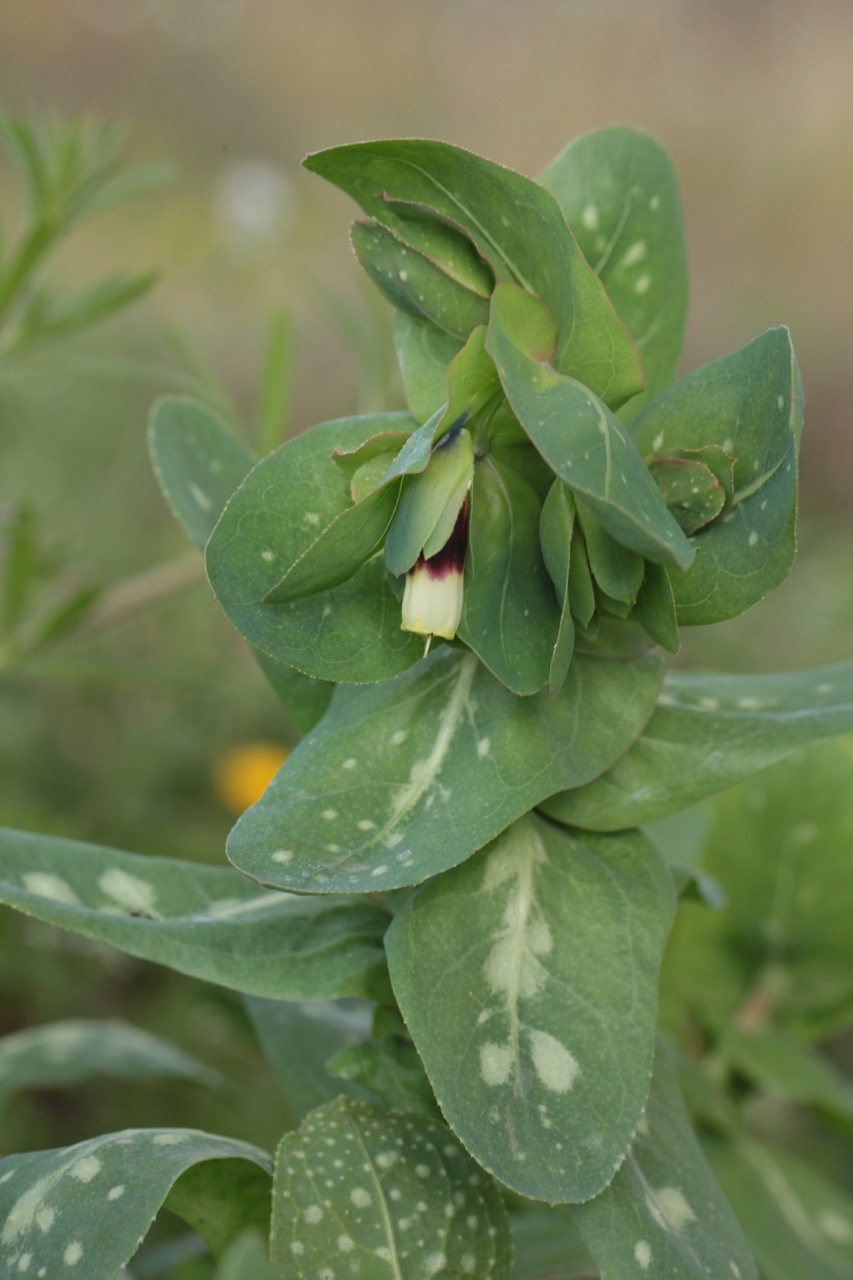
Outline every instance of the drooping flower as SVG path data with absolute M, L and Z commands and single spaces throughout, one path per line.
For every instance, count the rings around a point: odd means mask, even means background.
M 467 494 L 455 520 L 452 535 L 441 549 L 428 558 L 422 551 L 415 565 L 407 572 L 402 605 L 401 629 L 408 631 L 449 640 L 454 638 L 461 618 L 463 602 L 463 578 L 465 557 L 467 546 L 470 505 Z

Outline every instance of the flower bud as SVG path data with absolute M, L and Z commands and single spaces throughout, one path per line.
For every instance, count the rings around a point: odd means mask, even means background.
M 447 542 L 434 555 L 427 557 L 422 552 L 415 564 L 407 573 L 402 604 L 401 629 L 428 636 L 434 635 L 449 640 L 454 638 L 461 618 L 463 602 L 463 573 L 468 534 L 469 512 L 469 500 L 466 496 L 456 518 L 453 530 Z

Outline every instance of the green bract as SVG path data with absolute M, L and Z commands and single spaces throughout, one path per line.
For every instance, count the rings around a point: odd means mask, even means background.
M 268 1160 L 254 1149 L 191 1132 L 104 1140 L 71 1153 L 18 1158 L 0 1179 L 8 1213 L 0 1255 L 15 1272 L 87 1262 L 86 1275 L 112 1280 L 162 1200 L 193 1223 L 208 1206 L 196 1165 L 215 1159 L 243 1173 L 232 1216 L 211 1247 L 229 1246 L 221 1274 L 320 1280 L 585 1274 L 616 1280 L 756 1280 L 750 1249 L 713 1178 L 758 1204 L 751 1233 L 768 1276 L 781 1277 L 776 1222 L 792 1203 L 793 1255 L 834 1277 L 849 1260 L 848 1203 L 792 1158 L 730 1132 L 744 1082 L 851 1120 L 851 1089 L 794 1031 L 838 1024 L 849 1007 L 849 911 L 834 854 L 850 826 L 850 752 L 822 742 L 853 728 L 853 665 L 768 677 L 667 673 L 655 646 L 676 653 L 680 626 L 712 623 L 743 611 L 785 577 L 793 560 L 803 393 L 788 331 L 781 327 L 677 380 L 688 278 L 678 188 L 667 154 L 651 137 L 618 127 L 576 140 L 535 181 L 447 144 L 409 139 L 335 147 L 305 162 L 361 206 L 351 237 L 359 263 L 392 306 L 406 408 L 317 424 L 257 461 L 215 414 L 194 400 L 162 400 L 152 415 L 151 452 L 164 495 L 204 558 L 213 591 L 305 737 L 227 840 L 232 869 L 191 866 L 22 833 L 0 831 L 0 900 L 44 921 L 241 992 L 298 1127 L 279 1142 L 269 1215 Z M 131 1192 L 130 1145 L 151 1185 L 109 1240 L 89 1221 L 96 1174 Z M 86 1186 L 80 1230 L 44 1240 L 38 1213 L 67 1213 L 74 1178 Z M 776 871 L 769 873 L 755 813 L 774 787 L 786 792 L 772 836 Z M 142 1068 L 209 1077 L 194 1060 L 146 1041 Z M 741 783 L 713 812 L 691 810 L 673 836 L 661 820 Z M 803 845 L 821 862 L 811 882 L 820 913 L 799 887 Z M 708 1128 L 707 1165 L 681 1098 L 681 1085 Z M 658 1035 L 660 987 L 663 1020 L 694 1056 L 685 1062 Z M 780 1025 L 751 1026 L 755 983 Z M 801 816 L 795 775 L 809 778 L 820 805 Z M 682 972 L 714 967 L 702 992 L 686 991 Z M 125 1071 L 129 1037 L 113 1025 L 97 1041 L 120 1046 Z M 50 1034 L 15 1051 L 38 1067 Z M 726 916 L 709 910 L 742 886 L 743 902 Z M 60 1079 L 94 1070 L 75 1052 Z M 251 1227 L 271 1223 L 271 1258 Z M 775 765 L 757 790 L 748 777 Z

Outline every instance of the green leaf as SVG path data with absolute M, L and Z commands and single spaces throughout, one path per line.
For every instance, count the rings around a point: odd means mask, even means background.
M 228 869 L 131 854 L 53 837 L 0 829 L 0 901 L 29 915 L 195 977 L 253 994 L 300 999 L 362 994 L 380 998 L 388 988 L 381 942 L 388 915 L 374 903 L 301 898 L 265 892 Z
M 353 449 L 377 433 L 413 425 L 407 414 L 391 414 L 348 419 L 322 424 L 291 440 L 256 466 L 229 502 L 206 548 L 207 567 L 213 588 L 232 623 L 255 647 L 307 674 L 323 679 L 350 681 L 384 680 L 407 668 L 422 655 L 422 642 L 400 629 L 399 606 L 390 589 L 382 563 L 374 557 L 351 578 L 328 591 L 281 605 L 264 603 L 266 595 L 336 516 L 352 507 L 348 485 L 331 456 L 334 448 Z
M 758 1027 L 747 1031 L 730 1026 L 717 1046 L 717 1052 L 729 1064 L 766 1092 L 806 1105 L 813 1105 L 830 1114 L 853 1121 L 853 1086 L 828 1059 L 819 1055 L 797 1035 L 778 1027 Z
M 547 327 L 540 303 L 513 286 L 499 286 L 494 292 L 486 346 L 496 364 L 506 396 L 528 436 L 555 474 L 586 502 L 593 515 L 618 542 L 655 561 L 689 566 L 693 554 L 688 541 L 667 509 L 659 491 L 628 433 L 600 399 L 586 385 L 555 370 L 543 348 Z
M 417 422 L 425 422 L 446 402 L 446 382 L 448 367 L 460 348 L 459 341 L 430 323 L 398 311 L 395 320 L 395 337 L 398 360 L 406 398 L 410 411 Z
M 256 1222 L 258 1200 L 266 1188 L 268 1206 L 270 1161 L 266 1153 L 249 1144 L 188 1129 L 133 1129 L 106 1135 L 66 1148 L 12 1156 L 0 1161 L 0 1257 L 0 1264 L 8 1275 L 85 1276 L 87 1280 L 113 1280 L 134 1253 L 175 1183 L 190 1169 L 213 1160 L 222 1166 L 218 1178 L 231 1183 L 232 1219 L 240 1218 L 242 1205 L 248 1222 Z M 194 1213 L 203 1208 L 198 1195 Z M 245 1175 L 246 1163 L 256 1172 Z
M 400 485 L 396 484 L 375 489 L 355 505 L 343 510 L 313 543 L 291 565 L 282 578 L 264 597 L 265 604 L 281 604 L 326 591 L 350 579 L 381 545 L 394 517 L 400 495 Z
M 473 328 L 488 320 L 488 293 L 484 296 L 449 276 L 436 261 L 420 252 L 379 222 L 356 222 L 352 229 L 352 240 L 357 257 L 371 279 L 390 302 L 401 310 L 435 324 L 454 337 L 465 340 Z
M 478 1280 L 509 1280 L 511 1253 L 509 1227 L 498 1189 L 443 1125 L 417 1114 L 378 1111 L 362 1103 L 341 1099 L 312 1113 L 298 1131 L 284 1136 L 277 1154 L 273 1209 L 272 1254 L 279 1276 L 295 1280 L 329 1280 L 352 1273 L 352 1262 L 360 1263 L 360 1273 L 374 1280 L 398 1280 L 402 1277 L 476 1276 Z
M 591 572 L 601 591 L 617 602 L 633 604 L 643 580 L 644 568 L 644 559 L 612 538 L 590 512 L 583 502 L 577 501 L 577 512 L 584 539 Z
M 853 729 L 853 662 L 787 674 L 730 676 L 667 672 L 657 710 L 629 751 L 605 774 L 586 787 L 549 799 L 545 811 L 563 823 L 599 830 L 613 830 L 638 825 L 673 812 L 724 789 L 775 762 L 797 748 Z
M 474 469 L 468 549 L 465 564 L 463 611 L 458 633 L 500 681 L 517 694 L 534 694 L 547 683 L 561 614 L 541 553 L 539 535 L 541 500 L 533 488 L 516 472 L 491 453 L 478 461 Z
M 755 1265 L 736 1218 L 712 1176 L 694 1136 L 679 1091 L 677 1079 L 661 1047 L 657 1054 L 649 1101 L 626 1159 L 604 1192 L 586 1204 L 571 1207 L 571 1215 L 594 1258 L 609 1280 L 635 1280 L 643 1275 L 678 1280 L 758 1280 Z
M 189 1224 L 204 1240 L 214 1257 L 220 1257 L 230 1243 L 249 1226 L 269 1230 L 271 1207 L 271 1191 L 266 1164 L 262 1170 L 244 1160 L 238 1164 L 220 1159 L 191 1165 L 173 1185 L 165 1202 L 165 1207 Z
M 573 663 L 561 696 L 552 700 L 547 692 L 520 700 L 492 677 L 474 656 L 443 649 L 394 682 L 356 688 L 339 688 L 324 721 L 296 748 L 260 800 L 239 819 L 228 840 L 228 855 L 237 867 L 258 881 L 309 893 L 368 892 L 415 884 L 466 859 L 522 814 L 562 786 L 578 786 L 623 753 L 643 725 L 656 696 L 661 666 L 652 658 L 624 664 L 580 657 Z
M 721 922 L 729 946 L 748 961 L 757 978 L 764 968 L 774 973 L 770 1007 L 794 1016 L 831 1012 L 834 1004 L 850 1007 L 853 946 L 849 924 L 853 914 L 853 883 L 849 874 L 849 833 L 853 812 L 853 739 L 833 740 L 797 753 L 719 800 L 703 858 L 703 868 L 721 882 L 730 904 Z
M 630 427 L 635 444 L 642 454 L 663 458 L 681 450 L 716 445 L 735 458 L 733 504 L 692 540 L 697 557 L 686 573 L 671 573 L 680 625 L 717 622 L 747 609 L 787 576 L 794 558 L 797 497 L 797 462 L 803 419 L 803 391 L 789 332 L 783 326 L 766 332 L 738 351 L 684 376 L 646 407 Z
M 320 1002 L 289 1002 L 244 996 L 244 1005 L 283 1095 L 294 1117 L 300 1119 L 317 1106 L 331 1101 L 345 1091 L 366 1100 L 364 1091 L 342 1083 L 341 1078 L 331 1074 L 326 1065 L 334 1055 L 366 1040 L 371 1034 L 373 1007 L 365 1001 L 352 999 Z
M 279 311 L 272 316 L 267 326 L 266 347 L 257 410 L 257 436 L 262 454 L 266 454 L 279 445 L 287 437 L 294 378 L 294 344 L 292 319 L 286 311 Z
M 327 1069 L 349 1084 L 355 1084 L 368 1093 L 369 1100 L 387 1108 L 408 1111 L 417 1111 L 437 1120 L 441 1118 L 432 1089 L 417 1051 L 410 1040 L 400 1035 L 384 1035 L 342 1050 L 327 1062 Z
M 641 405 L 668 385 L 675 373 L 681 349 L 687 307 L 688 277 L 682 212 L 677 180 L 670 158 L 655 139 L 646 134 L 618 126 L 591 132 L 572 141 L 537 178 L 557 199 L 584 255 L 602 282 L 616 310 L 632 334 L 642 358 L 646 387 L 641 395 L 630 401 L 622 417 L 633 417 Z
M 737 1205 L 763 1275 L 769 1280 L 792 1280 L 793 1276 L 817 1280 L 848 1280 L 853 1270 L 853 1201 L 848 1194 L 778 1145 L 742 1139 L 736 1142 L 726 1140 L 708 1141 L 705 1152 L 729 1199 Z
M 668 458 L 653 460 L 650 464 L 650 471 L 660 490 L 667 506 L 683 530 L 688 535 L 694 534 L 715 519 L 722 512 L 726 502 L 725 490 L 712 471 L 704 462 L 694 458 Z
M 673 882 L 652 846 L 639 832 L 576 838 L 531 814 L 509 827 L 484 853 L 425 885 L 400 910 L 387 933 L 386 944 L 395 996 L 425 1065 L 443 1113 L 475 1157 L 501 1181 L 523 1195 L 552 1202 L 585 1200 L 607 1185 L 627 1148 L 646 1103 L 653 1051 L 659 965 L 674 913 Z
M 646 561 L 643 580 L 632 616 L 640 624 L 651 639 L 669 652 L 678 653 L 680 643 L 674 597 L 668 571 L 664 566 Z
M 338 185 L 359 203 L 366 213 L 395 230 L 402 219 L 394 202 L 404 201 L 433 213 L 468 235 L 499 281 L 509 281 L 542 298 L 557 319 L 559 334 L 555 362 L 560 371 L 579 379 L 609 404 L 616 407 L 642 389 L 642 370 L 636 348 L 567 226 L 556 200 L 541 186 L 527 178 L 456 147 L 432 141 L 400 140 L 357 144 L 333 148 L 307 157 L 305 166 Z
M 23 1088 L 65 1088 L 99 1075 L 122 1079 L 144 1079 L 176 1076 L 214 1087 L 221 1082 L 218 1074 L 190 1055 L 157 1036 L 118 1020 L 68 1019 L 27 1029 L 0 1038 L 0 1106 L 16 1091 Z
M 148 439 L 152 465 L 164 498 L 198 549 L 203 550 L 227 502 L 254 465 L 254 457 L 220 417 L 207 406 L 189 398 L 168 397 L 157 402 L 150 418 Z M 311 680 L 293 668 L 255 649 L 253 654 L 300 732 L 307 732 L 324 712 L 331 697 L 332 685 Z
M 574 651 L 575 631 L 569 587 L 573 537 L 576 509 L 570 490 L 560 480 L 554 480 L 542 506 L 539 528 L 539 536 L 543 559 L 554 587 L 557 601 L 561 608 L 557 637 L 552 654 L 549 672 L 549 691 L 553 697 L 559 693 L 565 680 Z
M 227 501 L 239 486 L 254 464 L 254 456 L 218 414 L 202 403 L 187 397 L 169 397 L 158 400 L 149 419 L 148 440 L 153 468 L 164 498 L 197 548 L 202 551 Z
M 219 1269 L 216 1274 L 216 1280 L 278 1280 L 269 1258 L 269 1252 L 266 1240 L 267 1232 L 262 1232 L 256 1228 L 247 1228 L 232 1240 L 222 1257 Z
M 427 469 L 409 480 L 402 493 L 397 511 L 385 542 L 384 561 L 392 574 L 401 575 L 412 569 L 422 552 L 427 558 L 437 553 L 448 541 L 466 497 L 474 473 L 474 456 L 471 436 L 461 425 L 444 434 L 434 448 Z

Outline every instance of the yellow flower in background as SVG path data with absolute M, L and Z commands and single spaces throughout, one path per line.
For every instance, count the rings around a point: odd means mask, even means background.
M 214 777 L 216 791 L 226 807 L 236 814 L 240 814 L 257 801 L 288 756 L 291 748 L 267 742 L 251 742 L 237 746 L 225 754 L 217 764 Z

